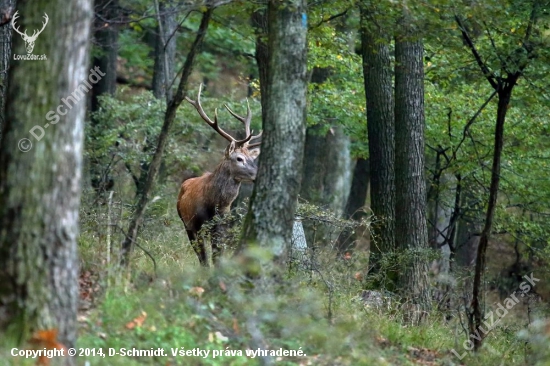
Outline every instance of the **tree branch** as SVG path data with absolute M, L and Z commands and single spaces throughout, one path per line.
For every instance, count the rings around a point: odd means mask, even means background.
M 499 87 L 498 83 L 495 80 L 495 76 L 489 69 L 482 59 L 467 31 L 467 30 L 459 16 L 455 15 L 455 19 L 461 31 L 463 39 L 467 44 L 471 51 L 478 65 L 489 82 L 496 91 Z
M 318 22 L 315 26 L 309 28 L 309 29 L 313 29 L 318 27 L 324 23 L 328 22 L 335 19 L 343 16 L 346 15 L 349 10 L 349 8 L 342 12 L 331 16 Z

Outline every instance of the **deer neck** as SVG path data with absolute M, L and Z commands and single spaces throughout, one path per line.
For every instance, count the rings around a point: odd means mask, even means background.
M 217 206 L 217 208 L 223 212 L 229 211 L 229 207 L 238 195 L 241 183 L 235 180 L 231 175 L 230 164 L 228 161 L 224 160 L 219 164 L 210 177 L 209 201 L 213 204 Z

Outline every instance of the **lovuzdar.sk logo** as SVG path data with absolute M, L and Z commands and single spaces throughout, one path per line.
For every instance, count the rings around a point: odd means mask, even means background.
M 26 55 L 22 55 L 14 54 L 14 60 L 47 60 L 47 55 L 35 55 L 32 53 L 34 48 L 37 37 L 42 33 L 48 23 L 49 18 L 45 12 L 43 17 L 45 20 L 40 30 L 34 30 L 32 35 L 30 37 L 27 33 L 27 29 L 22 33 L 18 28 L 15 23 L 19 16 L 17 10 L 12 19 L 11 24 L 14 31 L 21 35 L 25 43 L 25 46 L 27 53 Z

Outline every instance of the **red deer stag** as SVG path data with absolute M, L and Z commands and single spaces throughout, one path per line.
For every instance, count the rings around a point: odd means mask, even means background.
M 185 226 L 190 241 L 197 255 L 202 266 L 209 266 L 208 262 L 204 240 L 198 233 L 204 223 L 213 219 L 215 215 L 224 215 L 230 211 L 230 206 L 237 196 L 242 182 L 252 182 L 256 179 L 257 169 L 256 159 L 260 153 L 260 149 L 249 149 L 252 147 L 259 146 L 261 142 L 251 143 L 251 141 L 261 136 L 261 132 L 254 136 L 249 129 L 252 115 L 248 104 L 246 117 L 242 117 L 236 114 L 226 105 L 225 106 L 231 115 L 243 123 L 245 127 L 246 137 L 241 140 L 237 140 L 218 126 L 217 108 L 215 112 L 214 122 L 208 117 L 201 106 L 200 99 L 202 88 L 201 83 L 196 102 L 186 97 L 189 103 L 193 105 L 204 121 L 223 137 L 231 143 L 226 148 L 224 158 L 212 173 L 207 171 L 202 176 L 188 179 L 183 182 L 178 196 L 177 207 L 178 213 Z M 222 225 L 218 224 L 213 228 L 211 237 L 212 249 L 212 261 L 216 265 L 223 250 L 223 244 L 221 240 Z

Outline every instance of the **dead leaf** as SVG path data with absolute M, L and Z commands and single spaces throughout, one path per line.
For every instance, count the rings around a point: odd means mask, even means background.
M 220 289 L 224 292 L 228 291 L 227 290 L 225 283 L 222 281 L 220 281 L 219 284 Z
M 136 327 L 141 327 L 146 319 L 147 317 L 147 313 L 144 311 L 142 311 L 140 315 L 132 320 L 132 321 L 129 322 L 124 326 L 128 329 L 133 329 Z
M 34 332 L 29 342 L 29 343 L 33 345 L 38 349 L 60 349 L 66 350 L 66 347 L 64 345 L 57 341 L 58 329 L 49 329 L 47 330 L 38 330 Z M 37 366 L 49 366 L 51 359 L 43 355 L 42 355 L 37 358 Z
M 190 294 L 198 297 L 202 297 L 201 296 L 204 292 L 205 291 L 204 288 L 200 287 L 192 287 L 189 291 Z

